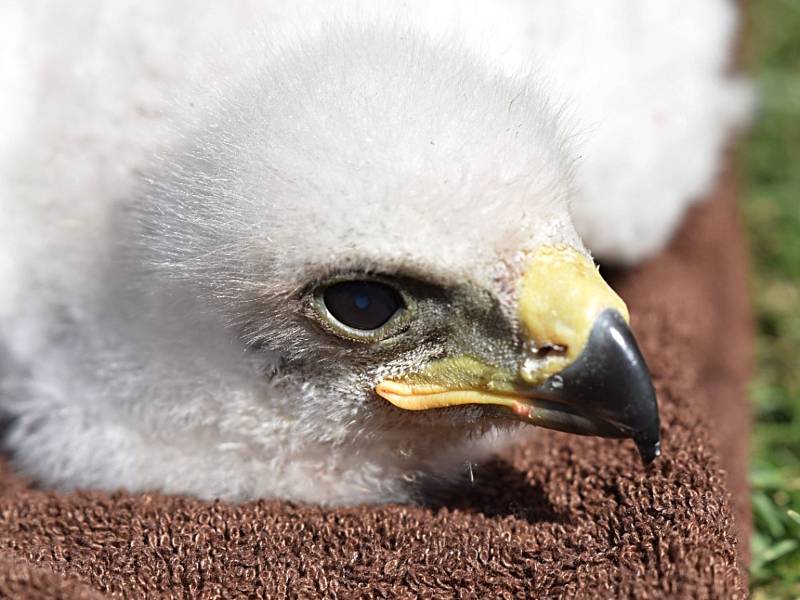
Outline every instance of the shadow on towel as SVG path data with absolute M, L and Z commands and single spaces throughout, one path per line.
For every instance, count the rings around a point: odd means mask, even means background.
M 519 470 L 503 458 L 496 458 L 488 462 L 471 466 L 471 475 L 466 475 L 457 483 L 439 484 L 435 482 L 428 483 L 423 487 L 421 503 L 433 509 L 446 509 L 481 515 L 488 518 L 499 517 L 511 517 L 524 520 L 530 524 L 543 523 L 568 523 L 569 515 L 558 511 L 548 499 L 541 485 L 530 481 L 525 472 Z

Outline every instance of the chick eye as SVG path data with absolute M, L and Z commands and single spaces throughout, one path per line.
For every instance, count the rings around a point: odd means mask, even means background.
M 368 331 L 377 329 L 388 322 L 404 305 L 403 299 L 393 287 L 379 282 L 367 281 L 349 281 L 334 284 L 328 287 L 321 296 L 329 313 L 342 324 L 353 329 Z

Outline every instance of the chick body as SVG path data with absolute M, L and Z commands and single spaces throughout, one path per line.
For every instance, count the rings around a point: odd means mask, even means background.
M 633 262 L 663 246 L 688 205 L 710 184 L 726 134 L 748 111 L 747 87 L 725 74 L 735 14 L 727 2 L 604 2 L 410 2 L 402 10 L 383 4 L 242 2 L 222 7 L 209 3 L 5 3 L 0 21 L 0 83 L 7 92 L 0 100 L 0 358 L 0 404 L 12 423 L 6 442 L 19 466 L 50 485 L 146 488 L 236 499 L 269 496 L 334 503 L 404 499 L 414 495 L 412 480 L 429 475 L 446 477 L 512 436 L 481 425 L 478 411 L 420 420 L 371 404 L 363 393 L 378 371 L 399 368 L 389 357 L 378 367 L 306 330 L 288 296 L 308 278 L 345 267 L 419 269 L 440 280 L 486 285 L 507 310 L 514 298 L 513 281 L 525 252 L 545 242 L 569 243 L 610 261 Z M 442 348 L 422 346 L 403 355 L 402 365 L 424 362 Z

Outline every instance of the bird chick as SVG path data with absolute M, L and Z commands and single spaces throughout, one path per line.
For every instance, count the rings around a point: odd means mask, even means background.
M 58 221 L 47 259 L 64 269 L 32 267 L 39 251 L 16 248 L 0 313 L 2 360 L 0 404 L 9 422 L 4 443 L 18 467 L 50 486 L 149 489 L 227 499 L 274 497 L 331 504 L 411 500 L 418 495 L 420 478 L 454 479 L 465 461 L 477 461 L 511 440 L 524 422 L 576 433 L 633 438 L 646 461 L 657 456 L 660 433 L 656 400 L 646 367 L 627 324 L 629 317 L 623 301 L 603 282 L 573 223 L 570 205 L 581 205 L 568 119 L 533 74 L 510 74 L 453 37 L 434 37 L 414 26 L 373 22 L 328 25 L 258 57 L 184 107 L 191 117 L 172 121 L 152 136 L 159 155 L 125 177 L 134 183 L 117 193 L 111 184 L 94 186 L 99 198 L 86 198 L 92 218 Z M 22 209 L 5 199 L 6 228 L 44 209 Z M 36 195 L 40 181 L 13 182 L 15 192 Z

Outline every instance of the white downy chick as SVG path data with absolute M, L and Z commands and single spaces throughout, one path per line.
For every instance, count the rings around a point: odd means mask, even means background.
M 657 452 L 659 418 L 646 369 L 626 324 L 627 310 L 593 269 L 589 249 L 612 261 L 634 261 L 661 248 L 687 206 L 712 180 L 724 135 L 747 113 L 747 89 L 723 73 L 735 15 L 726 2 L 681 2 L 683 10 L 657 2 L 473 2 L 343 3 L 334 10 L 312 0 L 297 3 L 243 2 L 221 8 L 187 3 L 8 3 L 0 8 L 2 109 L 0 158 L 0 406 L 8 422 L 5 447 L 19 467 L 48 486 L 149 489 L 231 499 L 275 497 L 332 504 L 405 500 L 417 496 L 421 478 L 458 478 L 461 466 L 512 440 L 518 419 L 567 431 L 634 438 L 647 460 Z

